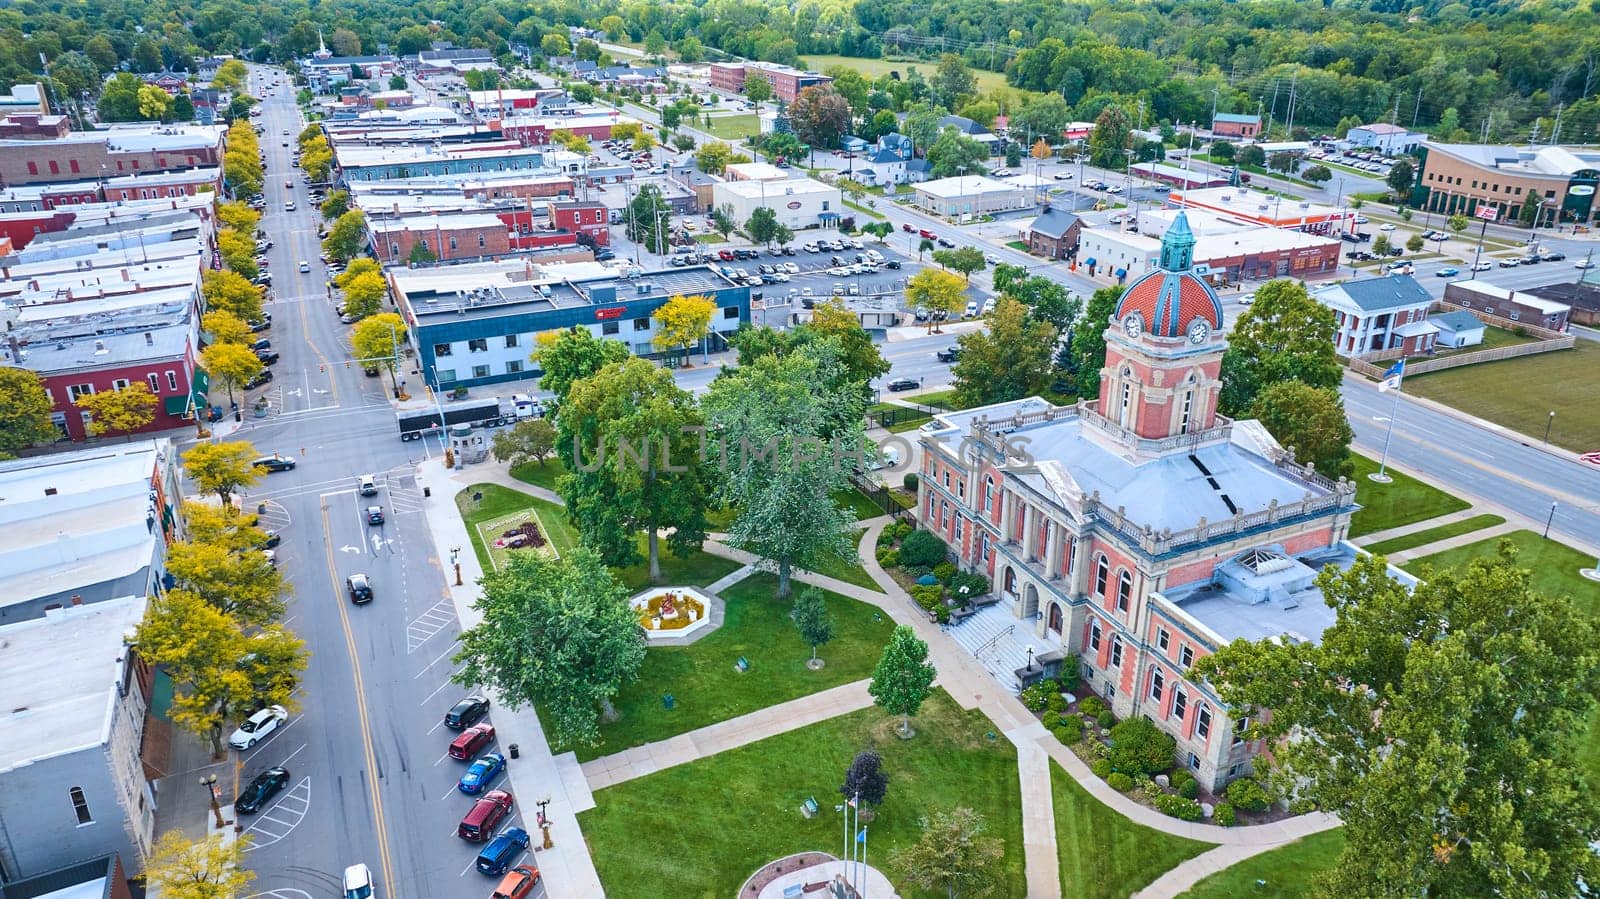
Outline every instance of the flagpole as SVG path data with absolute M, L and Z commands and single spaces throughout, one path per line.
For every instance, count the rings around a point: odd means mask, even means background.
M 1400 380 L 1394 388 L 1395 394 L 1389 418 L 1379 471 L 1369 476 L 1372 481 L 1379 483 L 1388 483 L 1393 480 L 1386 474 L 1386 463 L 1392 437 L 1393 429 L 1398 410 L 1398 405 L 1403 385 L 1404 371 L 1404 357 L 1401 358 L 1401 365 Z
M 866 899 L 866 888 L 868 881 L 867 860 L 868 838 L 867 828 L 863 827 L 861 831 L 862 854 L 862 881 L 860 893 L 862 899 Z

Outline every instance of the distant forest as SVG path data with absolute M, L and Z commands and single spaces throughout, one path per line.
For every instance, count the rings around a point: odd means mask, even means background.
M 247 3 L 236 0 L 20 0 L 0 9 L 0 85 L 39 78 L 46 60 L 58 97 L 92 95 L 110 72 L 187 68 L 195 55 L 242 52 L 259 60 L 285 60 L 315 50 L 319 28 L 332 49 L 341 54 L 414 53 L 436 41 L 489 48 L 505 56 L 514 44 L 540 52 L 545 35 L 605 24 L 632 45 L 666 48 L 691 61 L 727 55 L 796 64 L 815 54 L 932 61 L 951 51 L 975 69 L 1003 72 L 1012 91 L 989 96 L 1004 111 L 1029 101 L 1032 92 L 1057 94 L 1084 120 L 1113 102 L 1149 123 L 1207 121 L 1212 111 L 1251 112 L 1325 131 L 1343 120 L 1391 121 L 1455 140 L 1549 141 L 1558 126 L 1561 142 L 1600 142 L 1600 16 L 1588 3 L 1442 3 L 1173 0 L 1110 3 L 1079 0 L 849 0 L 654 2 L 599 0 L 487 0 L 476 2 L 343 0 Z

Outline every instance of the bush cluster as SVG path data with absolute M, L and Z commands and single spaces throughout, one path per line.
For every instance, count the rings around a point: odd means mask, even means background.
M 1158 728 L 1146 718 L 1132 718 L 1116 724 L 1111 730 L 1112 748 L 1111 759 L 1116 770 L 1151 776 L 1172 767 L 1176 747 L 1174 738 Z
M 1129 776 L 1120 772 L 1114 772 L 1106 777 L 1106 783 L 1112 788 L 1122 793 L 1128 793 L 1133 787 L 1133 781 Z
M 1096 716 L 1096 722 L 1099 727 L 1108 729 L 1113 727 L 1117 723 L 1114 714 L 1107 709 Z
M 1113 772 L 1111 762 L 1107 759 L 1102 758 L 1092 762 L 1090 766 L 1092 773 L 1103 779 L 1109 777 Z
M 988 578 L 975 572 L 955 572 L 948 579 L 944 579 L 952 595 L 969 599 L 973 599 L 990 592 L 990 586 Z M 939 570 L 936 566 L 934 572 L 937 576 Z M 963 587 L 967 588 L 965 594 L 961 593 Z
M 1102 701 L 1096 697 L 1091 696 L 1083 699 L 1079 702 L 1079 711 L 1084 715 L 1092 717 L 1096 717 L 1106 709 Z
M 886 568 L 897 567 L 899 564 L 899 551 L 891 547 L 880 547 L 876 553 L 876 557 L 879 564 Z
M 1154 804 L 1162 813 L 1187 821 L 1198 821 L 1203 817 L 1203 811 L 1198 801 L 1162 792 L 1157 792 L 1153 798 Z
M 1177 788 L 1178 794 L 1186 798 L 1193 799 L 1197 798 L 1199 791 L 1199 783 L 1191 777 L 1183 781 Z
M 1040 682 L 1029 686 L 1021 692 L 1020 699 L 1026 708 L 1034 712 L 1040 712 L 1045 710 L 1052 694 L 1052 686 L 1047 682 Z
M 1219 826 L 1230 827 L 1234 825 L 1236 820 L 1236 815 L 1234 806 L 1229 803 L 1224 801 L 1217 804 L 1214 809 L 1213 822 Z
M 919 485 L 919 476 L 915 473 L 906 473 L 902 479 L 903 488 L 909 492 L 915 493 Z
M 904 564 L 908 566 L 914 565 L 929 568 L 947 561 L 948 548 L 944 541 L 930 531 L 918 530 L 912 532 L 901 541 L 900 554 Z
M 1227 799 L 1236 808 L 1247 811 L 1256 812 L 1266 809 L 1271 800 L 1267 792 L 1256 780 L 1249 778 L 1241 778 L 1230 783 L 1226 791 Z
M 902 521 L 896 523 L 893 527 L 894 535 L 896 539 L 903 540 L 915 531 L 915 527 L 910 522 Z
M 1080 684 L 1080 672 L 1076 666 L 1067 666 L 1062 669 L 1057 679 L 1061 692 L 1072 693 L 1076 692 Z M 986 587 L 984 592 L 987 592 L 987 581 L 985 580 Z
M 1066 746 L 1077 742 L 1083 737 L 1083 725 L 1081 719 L 1074 717 L 1061 717 L 1059 721 L 1051 730 L 1054 736 Z
M 1061 692 L 1058 683 L 1051 683 L 1047 697 L 1047 703 L 1046 707 L 1053 712 L 1063 712 L 1067 710 L 1068 705 L 1065 697 Z

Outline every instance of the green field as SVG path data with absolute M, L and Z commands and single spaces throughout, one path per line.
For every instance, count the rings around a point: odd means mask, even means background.
M 839 65 L 854 68 L 871 81 L 893 70 L 899 72 L 904 79 L 911 67 L 917 68 L 924 77 L 932 77 L 936 68 L 936 62 L 921 60 L 900 60 L 870 59 L 829 55 L 806 55 L 802 61 L 806 68 L 820 72 L 831 66 Z M 972 69 L 979 91 L 988 91 L 1007 86 L 1002 73 Z M 1029 92 L 1016 91 L 1020 94 Z
M 1257 855 L 1201 880 L 1194 888 L 1182 894 L 1180 899 L 1239 899 L 1243 897 L 1261 897 L 1265 899 L 1296 899 L 1314 893 L 1314 877 L 1332 866 L 1345 845 L 1341 828 L 1311 835 L 1288 845 Z
M 850 558 L 846 560 L 831 558 L 811 568 L 817 573 L 835 578 L 842 581 L 880 593 L 884 592 L 864 569 L 855 550 L 865 529 L 857 529 L 852 532 Z
M 1006 851 L 999 863 L 997 897 L 1026 895 L 1016 749 L 1005 739 L 990 739 L 993 724 L 979 711 L 964 712 L 941 690 L 935 690 L 913 721 L 918 735 L 907 741 L 893 735 L 901 720 L 872 707 L 595 792 L 596 807 L 577 816 L 607 895 L 619 899 L 638 897 L 731 897 L 750 874 L 772 860 L 801 851 L 841 852 L 842 820 L 833 810 L 844 772 L 858 750 L 877 749 L 890 779 L 886 796 L 869 827 L 868 862 L 886 872 L 904 896 L 934 896 L 911 889 L 896 859 L 897 850 L 916 841 L 921 817 L 963 804 L 984 816 L 989 833 L 1002 841 Z M 814 796 L 822 812 L 808 821 L 799 811 L 806 798 Z
M 1600 406 L 1600 343 L 1579 339 L 1573 349 L 1501 361 L 1483 363 L 1409 377 L 1406 381 L 1407 390 L 1511 429 L 1539 442 L 1550 422 L 1550 443 L 1578 452 L 1600 451 L 1600 416 L 1594 413 Z M 1548 419 L 1551 410 L 1556 412 L 1553 423 Z
M 723 140 L 737 140 L 759 134 L 759 118 L 755 113 L 718 116 L 712 116 L 708 128 L 703 121 L 699 124 L 706 131 Z M 690 127 L 695 127 L 693 122 L 685 122 Z
M 1119 899 L 1132 894 L 1178 863 L 1212 848 L 1211 844 L 1168 835 L 1132 822 L 1094 798 L 1053 761 L 1050 766 L 1062 896 L 1077 899 Z
M 1470 533 L 1478 530 L 1503 524 L 1505 520 L 1502 516 L 1491 514 L 1482 514 L 1452 523 L 1416 532 L 1365 546 L 1366 551 L 1376 555 L 1388 555 Z
M 805 665 L 811 653 L 789 617 L 790 602 L 775 600 L 776 577 L 758 572 L 721 592 L 726 612 L 722 627 L 685 647 L 650 647 L 636 679 L 619 693 L 614 702 L 621 715 L 619 721 L 601 725 L 602 745 L 576 748 L 580 762 L 669 737 L 870 676 L 893 624 L 870 605 L 825 591 L 828 608 L 835 621 L 835 639 L 819 648 L 818 655 L 827 664 L 815 672 Z M 749 660 L 751 669 L 740 674 L 733 665 L 740 656 Z M 662 694 L 672 693 L 676 706 L 670 711 L 663 707 Z
M 1366 476 L 1380 469 L 1377 461 L 1352 452 L 1351 459 L 1354 465 L 1353 477 L 1357 486 L 1356 501 L 1364 507 L 1352 517 L 1350 536 L 1356 537 L 1436 517 L 1467 508 L 1470 504 L 1390 468 L 1385 473 L 1394 480 L 1388 484 L 1378 484 Z
M 556 482 L 565 472 L 564 464 L 561 459 L 552 455 L 542 463 L 529 462 L 513 467 L 510 471 L 511 476 L 520 481 L 554 491 L 556 487 Z
M 1450 570 L 1461 568 L 1474 559 L 1496 555 L 1501 540 L 1509 540 L 1518 549 L 1517 564 L 1531 571 L 1531 586 L 1546 595 L 1566 595 L 1572 598 L 1579 608 L 1592 616 L 1600 614 L 1600 583 L 1586 579 L 1577 572 L 1596 565 L 1595 558 L 1556 541 L 1546 539 L 1531 531 L 1521 530 L 1414 560 L 1401 566 L 1407 571 L 1420 576 L 1425 569 Z M 1579 741 L 1578 762 L 1591 784 L 1600 784 L 1600 706 L 1591 715 L 1586 733 Z

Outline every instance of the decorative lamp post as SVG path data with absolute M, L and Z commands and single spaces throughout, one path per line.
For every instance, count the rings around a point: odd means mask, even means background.
M 217 785 L 218 779 L 216 774 L 212 773 L 199 777 L 199 783 L 207 789 L 210 807 L 215 819 L 215 825 L 219 830 L 226 826 L 219 803 L 220 794 Z
M 450 560 L 454 569 L 455 579 L 455 585 L 459 586 L 463 585 L 461 570 L 459 559 L 460 547 L 453 547 L 450 551 Z

